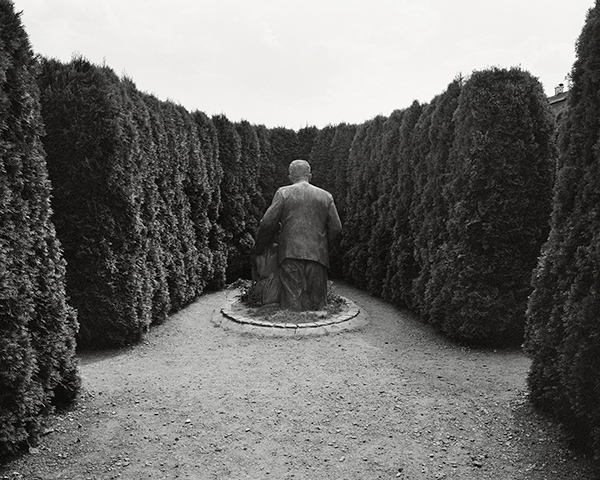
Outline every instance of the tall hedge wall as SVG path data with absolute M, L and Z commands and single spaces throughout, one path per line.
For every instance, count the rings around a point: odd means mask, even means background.
M 417 268 L 414 255 L 414 235 L 410 223 L 410 216 L 414 194 L 414 172 L 417 164 L 423 160 L 419 155 L 419 149 L 428 149 L 428 143 L 418 144 L 417 129 L 424 107 L 415 101 L 405 112 L 400 123 L 397 147 L 398 170 L 393 170 L 392 178 L 397 181 L 391 186 L 390 207 L 390 226 L 392 234 L 392 242 L 390 246 L 389 259 L 385 266 L 386 270 L 383 286 L 383 297 L 405 307 L 412 308 L 414 304 L 411 293 L 413 280 L 417 274 Z M 382 170 L 384 176 L 386 171 Z
M 526 352 L 533 358 L 528 380 L 532 401 L 542 409 L 552 413 L 561 419 L 575 440 L 592 448 L 600 458 L 600 312 L 600 98 L 600 2 L 596 1 L 595 6 L 588 13 L 586 22 L 577 43 L 577 58 L 572 70 L 572 83 L 563 125 L 557 179 L 554 191 L 554 208 L 552 214 L 551 231 L 533 278 L 534 291 L 529 300 L 527 319 Z
M 312 182 L 335 195 L 334 199 L 338 212 L 343 224 L 346 224 L 346 207 L 345 202 L 347 189 L 352 173 L 348 169 L 348 159 L 353 139 L 357 129 L 356 125 L 340 124 L 335 126 L 328 126 L 320 130 L 314 141 L 309 159 L 313 174 Z M 330 276 L 336 278 L 343 278 L 343 262 L 344 250 L 338 240 L 330 248 Z
M 343 265 L 345 277 L 349 279 L 360 288 L 366 288 L 368 283 L 366 275 L 368 260 L 368 242 L 376 217 L 373 211 L 373 204 L 377 199 L 377 174 L 378 170 L 377 155 L 377 144 L 387 118 L 383 116 L 379 116 L 359 126 L 355 135 L 347 162 L 348 166 L 348 184 L 346 197 L 344 201 L 345 205 L 344 234 L 341 240 L 342 247 L 345 252 Z
M 522 339 L 527 299 L 531 291 L 530 278 L 542 244 L 547 236 L 554 166 L 553 119 L 540 83 L 529 74 L 518 69 L 492 69 L 473 74 L 464 84 L 454 113 L 455 133 L 449 159 L 452 176 L 443 186 L 448 209 L 445 238 L 440 248 L 442 260 L 432 267 L 430 284 L 426 291 L 432 303 L 427 315 L 450 336 L 472 341 L 484 341 L 495 338 Z
M 327 172 L 335 164 L 336 180 L 327 182 L 342 213 L 344 228 L 341 243 L 343 275 L 354 284 L 399 305 L 416 311 L 451 337 L 470 342 L 507 341 L 522 338 L 527 298 L 531 290 L 529 279 L 548 231 L 555 153 L 553 143 L 553 118 L 539 82 L 528 73 L 517 69 L 493 69 L 473 73 L 467 80 L 458 78 L 428 104 L 413 103 L 408 109 L 395 111 L 388 117 L 379 116 L 355 127 L 351 143 L 341 161 L 333 160 L 333 141 L 343 130 L 339 127 L 322 130 L 311 158 L 317 170 Z
M 56 223 L 69 265 L 66 282 L 81 316 L 80 344 L 95 346 L 134 343 L 152 323 L 160 322 L 208 287 L 217 288 L 240 277 L 250 277 L 249 254 L 258 222 L 277 188 L 287 182 L 287 165 L 297 157 L 313 161 L 314 183 L 332 191 L 346 227 L 340 246 L 333 247 L 333 257 L 343 259 L 337 271 L 360 287 L 416 312 L 454 338 L 478 342 L 522 336 L 526 300 L 530 290 L 528 279 L 547 231 L 553 159 L 551 114 L 538 80 L 518 69 L 490 69 L 456 81 L 429 104 L 415 104 L 356 126 L 308 127 L 297 132 L 283 128 L 267 129 L 244 122 L 232 123 L 223 114 L 210 119 L 199 112 L 191 114 L 181 107 L 139 92 L 131 81 L 118 79 L 111 70 L 77 58 L 67 65 L 51 60 L 42 61 L 42 106 L 48 134 L 44 140 L 56 193 Z
M 47 152 L 50 176 L 55 188 L 54 208 L 58 235 L 63 243 L 68 264 L 67 277 L 68 292 L 79 312 L 80 326 L 79 345 L 90 347 L 118 346 L 136 342 L 152 323 L 163 322 L 167 315 L 190 302 L 207 286 L 223 285 L 227 256 L 224 240 L 225 233 L 219 221 L 223 172 L 218 153 L 226 148 L 218 142 L 218 133 L 212 121 L 199 112 L 192 114 L 172 102 L 163 102 L 150 95 L 139 92 L 131 81 L 118 78 L 109 68 L 96 66 L 79 57 L 67 64 L 47 59 L 41 61 L 39 80 L 41 90 L 42 112 L 46 127 L 44 146 Z
M 65 248 L 68 292 L 79 312 L 79 345 L 94 348 L 125 345 L 138 341 L 150 325 L 164 321 L 169 313 L 179 310 L 207 288 L 220 288 L 227 282 L 251 275 L 249 254 L 257 226 L 276 189 L 287 182 L 287 166 L 291 160 L 309 156 L 318 133 L 314 126 L 295 131 L 282 128 L 270 130 L 244 121 L 233 123 L 222 114 L 211 118 L 198 111 L 190 113 L 172 102 L 165 102 L 139 91 L 131 80 L 118 78 L 110 68 L 93 64 L 82 58 L 75 58 L 67 64 L 51 59 L 41 59 L 39 80 L 43 118 L 46 125 L 45 148 L 48 154 L 48 168 L 55 190 L 54 208 L 57 232 Z
M 434 98 L 425 111 L 423 123 L 428 134 L 430 144 L 426 155 L 421 163 L 415 167 L 415 187 L 410 219 L 411 228 L 414 233 L 414 250 L 415 260 L 418 265 L 418 273 L 413 283 L 412 289 L 414 306 L 423 319 L 435 324 L 431 318 L 430 311 L 435 301 L 435 289 L 431 279 L 433 271 L 443 260 L 442 246 L 448 241 L 447 224 L 449 206 L 444 194 L 444 186 L 452 174 L 449 164 L 449 158 L 455 134 L 454 112 L 457 108 L 463 82 L 461 77 L 449 84 L 445 92 Z
M 11 2 L 0 0 L 0 460 L 34 443 L 40 433 L 43 417 L 55 406 L 63 406 L 73 401 L 79 388 L 75 350 L 76 312 L 68 303 L 65 291 L 65 265 L 52 221 L 50 204 L 51 190 L 46 167 L 45 156 L 40 139 L 43 132 L 39 103 L 39 94 L 35 81 L 35 64 L 26 34 Z

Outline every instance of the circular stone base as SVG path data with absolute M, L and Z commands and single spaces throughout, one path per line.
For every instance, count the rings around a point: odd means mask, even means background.
M 337 314 L 329 315 L 325 312 L 311 312 L 318 318 L 313 321 L 292 323 L 272 322 L 263 317 L 252 316 L 252 309 L 242 304 L 237 295 L 228 294 L 227 303 L 221 310 L 222 316 L 217 323 L 222 327 L 230 330 L 268 336 L 287 336 L 291 337 L 328 334 L 360 328 L 367 323 L 367 315 L 361 311 L 355 303 L 345 297 L 341 297 L 347 307 Z

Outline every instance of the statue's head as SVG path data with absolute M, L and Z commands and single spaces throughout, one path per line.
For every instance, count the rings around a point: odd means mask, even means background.
M 304 160 L 298 159 L 291 162 L 289 166 L 289 176 L 290 180 L 294 183 L 301 181 L 310 181 L 312 175 L 311 170 L 310 164 Z

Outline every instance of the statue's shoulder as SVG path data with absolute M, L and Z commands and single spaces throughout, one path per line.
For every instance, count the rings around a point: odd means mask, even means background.
M 313 197 L 320 198 L 332 198 L 332 195 L 327 191 L 307 182 L 301 182 L 281 187 L 278 189 L 278 193 L 284 197 L 292 196 L 298 194 L 302 191 L 305 192 L 308 190 Z
M 287 195 L 291 192 L 293 191 L 293 189 L 294 185 L 288 185 L 278 188 L 277 193 L 285 197 Z
M 332 196 L 328 191 L 316 186 L 311 184 L 311 186 L 314 192 L 316 192 L 319 196 L 327 198 L 332 198 Z

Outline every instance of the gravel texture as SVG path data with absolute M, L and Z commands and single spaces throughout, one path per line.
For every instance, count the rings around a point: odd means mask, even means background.
M 346 285 L 336 283 L 336 292 L 353 301 L 368 319 L 352 329 L 323 332 L 319 335 L 275 336 L 226 328 L 221 309 L 231 304 L 231 290 L 207 294 L 160 326 L 153 328 L 141 344 L 128 349 L 79 356 L 84 389 L 76 408 L 50 418 L 43 440 L 26 455 L 0 468 L 0 480 L 105 479 L 274 479 L 343 480 L 399 479 L 590 480 L 598 478 L 591 461 L 568 449 L 557 426 L 533 411 L 527 399 L 526 378 L 530 361 L 518 350 L 489 350 L 465 348 L 446 339 L 408 313 Z

